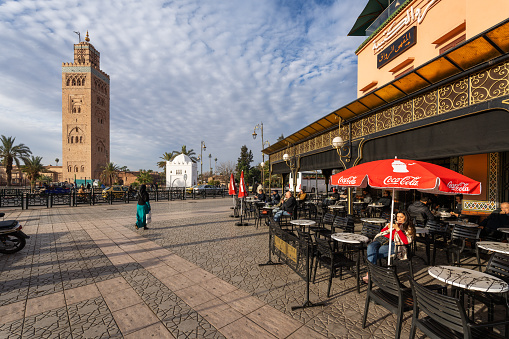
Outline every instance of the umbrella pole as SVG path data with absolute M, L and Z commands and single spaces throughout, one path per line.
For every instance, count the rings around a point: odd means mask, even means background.
M 389 231 L 390 231 L 389 243 L 388 262 L 388 266 L 392 265 L 391 264 L 391 253 L 393 237 L 392 238 L 393 223 L 394 203 L 394 198 L 395 190 L 393 187 L 392 193 L 391 206 L 390 223 L 390 227 Z

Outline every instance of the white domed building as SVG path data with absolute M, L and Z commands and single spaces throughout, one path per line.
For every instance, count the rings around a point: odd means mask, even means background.
M 197 164 L 192 161 L 188 156 L 184 154 L 180 154 L 171 161 L 166 161 L 166 187 L 189 187 L 195 185 L 197 182 Z

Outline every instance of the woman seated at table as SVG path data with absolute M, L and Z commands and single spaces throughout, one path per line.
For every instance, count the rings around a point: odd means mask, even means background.
M 396 245 L 405 245 L 409 244 L 413 241 L 415 234 L 415 229 L 407 212 L 406 211 L 397 212 L 397 221 L 393 225 L 391 251 L 394 255 Z M 373 241 L 367 246 L 367 258 L 371 263 L 376 264 L 379 259 L 388 257 L 389 250 L 390 224 L 387 224 L 375 237 Z M 403 246 L 398 246 L 398 258 L 406 259 L 406 248 Z M 368 283 L 368 273 L 363 279 L 364 282 Z

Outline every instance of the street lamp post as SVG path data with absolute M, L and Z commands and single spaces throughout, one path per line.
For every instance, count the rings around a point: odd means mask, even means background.
M 202 181 L 203 181 L 203 150 L 206 150 L 205 142 L 203 141 L 201 141 L 200 150 L 200 157 L 201 175 L 200 173 L 201 177 Z
M 270 144 L 268 141 L 264 141 L 263 136 L 263 122 L 260 122 L 262 123 L 256 125 L 252 134 L 254 140 L 257 136 L 256 129 L 259 129 L 261 132 L 261 138 L 262 146 L 262 150 L 264 149 L 265 145 L 270 146 Z M 264 177 L 263 166 L 265 165 L 262 165 L 262 186 L 264 186 Z M 262 154 L 262 164 L 265 164 L 264 155 L 263 151 Z
M 212 175 L 212 173 L 211 160 L 212 156 L 213 155 L 209 154 L 209 170 Z
M 219 159 L 215 158 L 214 161 L 215 159 L 215 165 L 214 174 L 218 173 L 217 172 L 217 160 Z

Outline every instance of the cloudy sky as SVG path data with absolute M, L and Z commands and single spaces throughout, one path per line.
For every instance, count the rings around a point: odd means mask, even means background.
M 156 163 L 163 153 L 179 149 L 183 144 L 199 153 L 201 139 L 207 144 L 206 157 L 209 153 L 220 162 L 237 160 L 242 144 L 254 152 L 256 163 L 261 161 L 261 139 L 252 140 L 253 127 L 263 121 L 265 139 L 273 144 L 281 134 L 287 136 L 335 109 L 355 99 L 357 63 L 354 52 L 363 38 L 346 36 L 366 2 L 355 0 L 182 0 L 173 1 L 151 0 L 106 1 L 102 0 L 0 0 L 0 134 L 16 137 L 16 142 L 24 143 L 47 164 L 55 164 L 54 159 L 61 158 L 61 62 L 73 62 L 73 45 L 79 41 L 74 31 L 80 31 L 83 39 L 88 29 L 92 45 L 101 53 L 101 69 L 110 75 L 111 162 L 132 169 L 157 169 Z

